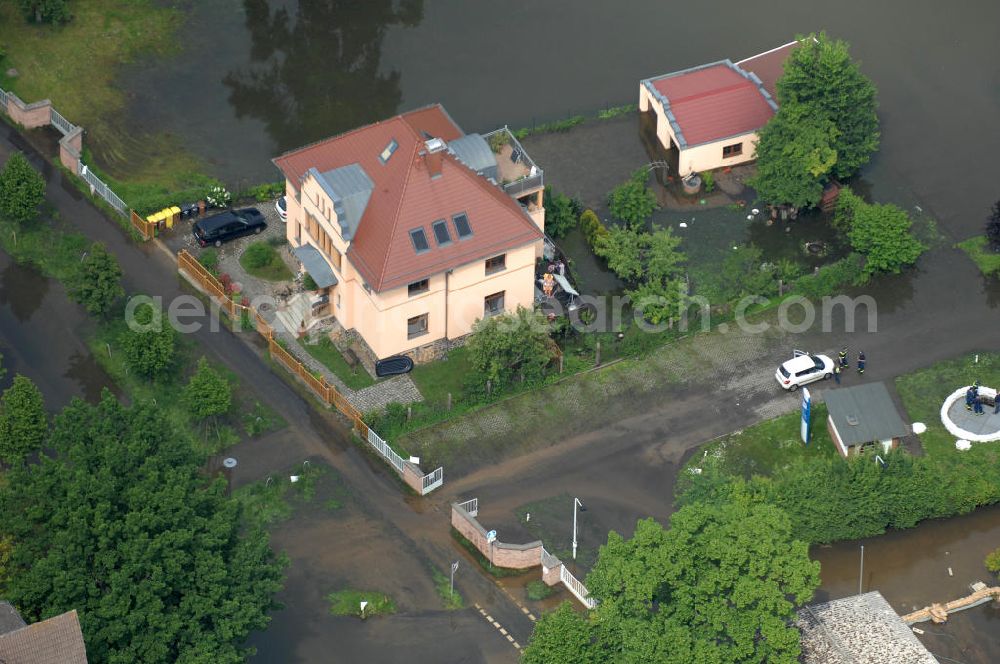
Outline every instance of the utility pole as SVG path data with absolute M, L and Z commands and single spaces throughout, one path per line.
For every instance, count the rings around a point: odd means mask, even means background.
M 454 579 L 455 573 L 459 566 L 459 561 L 456 561 L 451 564 L 451 573 L 450 590 L 450 594 L 453 595 L 454 593 Z

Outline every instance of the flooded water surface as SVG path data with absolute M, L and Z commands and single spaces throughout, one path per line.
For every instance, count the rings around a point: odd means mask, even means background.
M 857 594 L 860 576 L 863 591 L 879 590 L 899 615 L 903 615 L 936 602 L 943 603 L 971 594 L 970 585 L 979 580 L 997 586 L 997 578 L 986 570 L 983 562 L 986 555 L 1000 545 L 1000 505 L 955 518 L 927 521 L 910 530 L 891 532 L 879 537 L 813 548 L 810 555 L 821 563 L 822 585 L 817 597 L 822 600 Z M 1000 661 L 1000 604 L 990 603 L 952 615 L 946 624 L 922 623 L 916 626 L 926 632 L 918 637 L 942 662 L 957 661 L 969 664 Z M 864 572 L 861 578 L 861 548 L 864 544 Z
M 76 396 L 95 403 L 104 388 L 115 390 L 111 379 L 95 361 L 79 332 L 87 328 L 87 316 L 78 306 L 69 301 L 61 285 L 47 278 L 34 268 L 17 264 L 5 253 L 0 252 L 0 351 L 8 375 L 0 387 L 6 387 L 16 374 L 20 373 L 30 378 L 40 387 L 49 410 L 58 410 Z

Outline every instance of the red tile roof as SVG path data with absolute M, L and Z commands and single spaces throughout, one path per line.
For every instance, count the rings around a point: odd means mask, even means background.
M 792 50 L 799 46 L 799 41 L 794 41 L 735 63 L 737 67 L 754 74 L 760 79 L 765 89 L 777 100 L 776 81 L 783 74 L 785 62 Z
M 763 126 L 774 113 L 774 109 L 758 84 L 727 60 L 647 80 L 645 84 L 652 87 L 654 93 L 676 120 L 675 135 L 680 130 L 678 141 L 682 147 L 694 146 L 753 131 Z
M 463 132 L 440 105 L 434 105 L 354 130 L 275 158 L 274 162 L 297 189 L 310 168 L 316 168 L 321 173 L 355 163 L 360 165 L 374 184 L 373 191 L 347 253 L 349 260 L 375 291 L 390 289 L 540 239 L 542 233 L 517 202 L 498 187 L 460 163 L 449 152 L 435 153 L 441 156 L 441 175 L 432 179 L 426 157 L 427 135 L 449 141 L 463 136 Z M 452 243 L 438 248 L 431 226 L 437 219 L 447 219 Z M 451 218 L 461 212 L 467 213 L 473 234 L 464 240 L 458 240 Z M 417 255 L 410 240 L 410 230 L 423 228 L 430 247 L 429 251 Z M 380 163 L 379 154 L 393 138 L 399 147 L 385 164 Z

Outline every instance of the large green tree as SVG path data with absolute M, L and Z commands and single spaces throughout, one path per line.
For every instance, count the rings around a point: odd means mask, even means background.
M 582 615 L 568 602 L 564 601 L 557 609 L 542 616 L 536 624 L 534 635 L 523 653 L 522 664 L 588 664 L 595 661 L 593 657 L 592 638 L 593 631 L 586 618 Z
M 547 323 L 541 314 L 519 306 L 516 312 L 492 316 L 476 322 L 467 345 L 470 359 L 478 381 L 483 386 L 489 380 L 493 390 L 500 389 L 521 378 L 527 381 L 540 379 L 544 374 L 544 368 L 550 362 L 552 355 Z
M 10 464 L 21 460 L 27 455 L 40 449 L 48 434 L 48 420 L 41 392 L 29 378 L 18 374 L 11 385 L 0 398 L 0 461 Z
M 126 364 L 134 371 L 145 377 L 154 378 L 166 372 L 172 364 L 175 351 L 176 333 L 164 316 L 161 310 L 148 303 L 144 303 L 135 307 L 128 329 L 123 332 L 119 340 L 124 352 Z
M 96 407 L 75 400 L 56 417 L 49 442 L 55 453 L 36 464 L 15 466 L 0 493 L 0 538 L 7 535 L 15 542 L 7 593 L 29 622 L 77 608 L 90 661 L 115 663 L 206 662 L 233 664 L 244 661 L 246 635 L 267 625 L 273 595 L 281 586 L 282 564 L 269 548 L 267 535 L 259 530 L 243 531 L 239 503 L 226 497 L 224 480 L 206 478 L 201 469 L 202 459 L 150 403 L 124 408 L 107 392 Z
M 121 283 L 122 271 L 116 259 L 99 243 L 95 242 L 90 247 L 77 272 L 72 278 L 69 290 L 70 297 L 85 307 L 90 314 L 106 315 L 118 299 L 125 295 Z
M 914 263 L 925 248 L 911 233 L 912 222 L 906 212 L 894 204 L 868 204 L 848 188 L 844 188 L 840 194 L 836 206 L 835 222 L 841 229 L 845 230 L 854 250 L 865 256 L 863 279 L 878 273 L 899 273 L 903 267 Z
M 0 215 L 9 220 L 18 224 L 30 223 L 38 217 L 38 209 L 44 199 L 45 187 L 45 180 L 30 164 L 22 152 L 13 152 L 0 172 Z
M 833 122 L 823 116 L 814 114 L 805 108 L 791 104 L 781 106 L 776 114 L 760 132 L 756 149 L 756 173 L 747 183 L 755 189 L 760 200 L 770 205 L 790 205 L 796 208 L 804 208 L 816 205 L 821 199 L 826 179 L 838 160 L 836 147 L 838 131 Z
M 800 41 L 800 45 L 790 53 L 784 65 L 784 72 L 777 82 L 777 93 L 780 107 L 799 107 L 812 117 L 829 120 L 836 129 L 831 146 L 838 156 L 831 172 L 838 178 L 849 177 L 858 171 L 878 148 L 880 136 L 877 109 L 876 89 L 871 80 L 862 73 L 858 64 L 851 59 L 848 45 L 845 41 L 831 39 L 824 33 L 810 35 Z
M 578 224 L 581 211 L 581 204 L 569 196 L 553 190 L 551 186 L 546 186 L 544 190 L 543 203 L 545 210 L 545 233 L 553 238 L 561 237 Z
M 620 663 L 663 662 L 667 664 L 765 662 L 780 664 L 794 664 L 800 653 L 798 630 L 794 626 L 795 608 L 810 600 L 819 581 L 819 564 L 809 560 L 807 543 L 793 539 L 789 519 L 780 509 L 739 495 L 720 503 L 699 502 L 682 507 L 671 518 L 669 531 L 651 519 L 639 520 L 633 538 L 626 540 L 613 531 L 601 549 L 597 563 L 585 581 L 590 593 L 599 600 L 591 619 L 593 644 L 579 646 L 582 658 Z M 567 631 L 560 621 L 538 624 L 532 641 L 551 642 L 554 630 Z

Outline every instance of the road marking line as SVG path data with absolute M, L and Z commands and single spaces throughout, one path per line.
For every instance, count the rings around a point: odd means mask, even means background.
M 531 621 L 537 621 L 537 619 L 533 614 L 529 613 L 528 612 L 528 616 Z
M 499 626 L 499 623 L 498 626 L 500 633 L 506 636 L 508 634 L 507 630 Z
M 521 605 L 521 609 L 524 614 L 529 615 L 529 611 L 526 607 L 522 606 Z
M 486 615 L 486 619 L 490 622 L 495 622 L 491 615 Z
M 512 636 L 508 634 L 509 635 L 506 635 L 507 640 L 512 643 L 514 641 Z
M 520 650 L 522 649 L 518 642 L 514 641 L 513 643 L 514 647 Z

